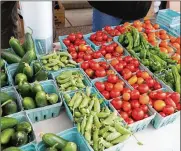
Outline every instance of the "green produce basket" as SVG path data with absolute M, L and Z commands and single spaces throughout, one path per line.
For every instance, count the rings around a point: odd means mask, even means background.
M 84 77 L 83 82 L 85 85 L 86 86 L 91 86 L 91 84 L 89 80 L 88 79 L 88 78 L 83 70 L 79 68 L 73 68 L 69 69 L 63 69 L 53 73 L 51 73 L 51 78 L 56 82 L 57 88 L 58 86 L 56 81 L 56 77 L 60 75 L 62 73 L 66 71 L 79 71 L 83 76 Z M 60 94 L 64 91 L 61 91 L 60 91 L 59 90 Z M 72 92 L 70 91 L 65 91 L 63 92 Z M 73 91 L 78 91 L 76 90 L 75 90 Z
M 16 118 L 19 122 L 27 121 L 28 122 L 31 124 L 32 130 L 31 135 L 30 133 L 28 140 L 29 138 L 29 143 L 28 143 L 25 145 L 21 146 L 21 148 L 25 148 L 31 144 L 36 142 L 36 137 L 34 128 L 31 121 L 27 115 L 24 111 L 23 111 L 19 113 L 15 115 L 16 114 L 7 116 L 8 117 Z M 27 151 L 29 151 L 28 149 Z
M 8 94 L 8 95 L 13 97 L 14 99 L 15 97 L 15 102 L 16 102 L 18 109 L 17 107 L 18 110 L 19 111 L 11 115 L 18 114 L 23 110 L 20 102 L 20 98 L 17 91 L 16 90 L 13 86 L 9 86 L 11 87 L 5 87 L 1 89 L 1 92 L 4 92 Z
M 29 144 L 25 145 L 19 149 L 23 150 L 21 151 L 37 151 L 36 147 L 34 143 Z
M 74 126 L 73 128 L 63 131 L 57 134 L 59 136 L 68 141 L 76 143 L 78 148 L 78 151 L 90 151 L 90 150 L 86 143 L 84 139 L 77 130 L 76 126 L 75 128 Z M 42 141 L 38 143 L 37 148 L 38 151 L 44 151 L 46 150 L 46 146 Z
M 175 113 L 165 117 L 162 117 L 153 107 L 149 106 L 150 110 L 154 113 L 156 114 L 154 118 L 151 122 L 151 123 L 155 129 L 158 129 L 167 125 L 174 122 L 180 115 L 180 111 L 175 112 Z M 162 89 L 163 91 L 168 92 L 166 89 Z
M 46 80 L 48 81 L 43 81 L 39 82 L 41 86 L 42 86 L 44 91 L 49 94 L 52 93 L 56 93 L 59 97 L 59 99 L 58 103 L 51 105 L 49 105 L 44 107 L 34 108 L 36 109 L 25 110 L 26 113 L 32 122 L 33 123 L 44 120 L 56 117 L 59 115 L 61 108 L 62 104 L 62 100 L 61 96 L 59 96 L 59 93 L 56 86 L 55 82 L 52 80 Z M 21 95 L 20 94 L 21 105 L 23 100 L 23 99 Z M 30 84 L 33 85 L 33 84 L 34 83 Z M 23 108 L 23 105 L 22 106 Z

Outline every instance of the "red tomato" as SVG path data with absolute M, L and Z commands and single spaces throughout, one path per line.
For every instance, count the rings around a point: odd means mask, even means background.
M 117 52 L 114 52 L 112 53 L 114 57 L 119 57 L 121 54 Z
M 109 26 L 105 26 L 104 29 L 106 31 L 110 31 L 112 28 Z
M 152 99 L 156 99 L 156 96 L 157 92 L 156 91 L 152 91 L 149 93 L 149 97 Z
M 106 46 L 105 50 L 107 51 L 105 52 L 112 53 L 114 51 L 114 47 L 110 45 L 108 45 L 109 46 Z
M 132 90 L 130 94 L 131 94 L 131 99 L 134 100 L 138 100 L 140 96 L 140 92 L 139 91 L 134 89 L 135 90 Z
M 101 58 L 102 55 L 100 51 L 95 52 L 93 54 L 93 58 L 96 59 Z
M 108 75 L 115 74 L 113 70 L 107 70 L 106 73 Z
M 108 81 L 105 85 L 105 87 L 107 91 L 111 91 L 113 88 L 113 84 L 112 83 L 108 83 Z
M 93 34 L 90 36 L 90 40 L 93 41 L 95 40 L 96 36 L 97 35 Z
M 128 88 L 123 88 L 122 94 L 123 93 L 131 93 L 131 90 Z M 131 99 L 132 99 L 132 98 L 131 97 Z
M 108 38 L 108 36 L 107 35 L 103 35 L 103 39 L 105 42 Z
M 130 109 L 131 111 L 131 104 L 129 102 L 125 101 L 123 101 L 122 107 L 125 112 L 129 111 Z
M 141 77 L 142 75 L 142 71 L 140 69 L 136 74 L 137 77 Z
M 119 45 L 118 44 L 114 42 L 115 43 L 110 44 L 115 48 Z
M 146 93 L 141 95 L 140 94 L 139 100 L 140 104 L 148 104 L 149 102 L 149 97 Z
M 87 50 L 87 46 L 83 44 L 82 44 L 78 46 L 78 50 L 82 52 L 88 51 Z
M 103 82 L 101 82 L 97 81 L 95 84 L 96 88 L 101 92 L 105 90 L 105 86 Z
M 134 120 L 130 118 L 126 118 L 125 121 L 128 125 L 134 123 Z
M 106 72 L 104 68 L 101 67 L 96 70 L 95 75 L 98 77 L 105 77 L 106 76 Z
M 149 117 L 149 116 L 146 112 L 144 115 L 144 119 Z
M 66 46 L 69 46 L 70 44 L 70 40 L 66 39 L 64 39 L 63 42 Z
M 123 90 L 123 84 L 121 82 L 117 82 L 114 86 L 114 89 L 120 92 Z
M 76 52 L 76 48 L 73 46 L 69 46 L 68 49 L 69 52 Z
M 166 105 L 171 105 L 173 108 L 174 106 L 174 110 L 176 108 L 176 104 L 170 97 L 166 97 L 165 100 Z
M 151 78 L 147 78 L 145 81 L 149 88 L 152 88 L 154 85 L 155 81 Z
M 91 69 L 89 68 L 85 70 L 86 74 L 91 78 L 93 77 L 94 73 L 95 72 Z
M 167 114 L 165 115 L 170 115 L 174 113 L 174 107 L 170 105 L 166 105 L 163 109 L 163 113 Z
M 132 99 L 131 104 L 132 109 L 137 108 L 141 107 L 140 106 L 140 104 L 138 100 L 133 100 Z
M 93 57 L 89 54 L 85 54 L 87 55 L 83 55 L 85 56 L 83 57 L 85 61 L 91 60 L 92 58 Z
M 76 38 L 75 34 L 71 33 L 72 34 L 69 34 L 67 38 L 72 42 L 73 42 L 77 39 Z
M 162 100 L 158 100 L 154 101 L 154 104 L 153 105 L 156 111 L 158 111 L 158 112 L 163 110 L 163 109 L 166 105 L 164 101 Z
M 120 96 L 120 92 L 118 90 L 112 89 L 114 90 L 111 90 L 110 94 L 111 98 L 115 98 Z
M 144 84 L 140 84 L 138 87 L 138 90 L 141 94 L 146 93 L 150 90 L 149 89 L 148 85 Z
M 106 59 L 111 59 L 112 57 L 113 56 L 109 53 L 108 52 L 105 56 Z
M 128 114 L 126 112 L 122 111 L 121 110 L 120 115 L 124 120 L 128 118 Z
M 99 65 L 105 69 L 109 69 L 109 64 L 103 61 L 98 63 L 101 64 Z
M 125 60 L 127 64 L 128 63 L 132 60 L 134 59 L 130 56 L 126 56 L 125 58 L 124 56 L 124 62 Z
M 119 63 L 114 66 L 115 70 L 119 72 L 123 70 L 123 64 Z
M 156 98 L 160 100 L 164 100 L 166 97 L 166 93 L 164 92 L 157 92 L 156 97 Z
M 71 55 L 73 59 L 77 59 L 77 53 L 75 51 L 71 51 L 73 52 L 70 52 L 70 56 Z
M 126 112 L 128 115 L 130 117 L 132 113 L 132 110 L 130 110 Z
M 85 54 L 84 52 L 78 52 L 78 58 L 83 58 Z
M 157 90 L 161 88 L 161 87 L 160 83 L 156 82 L 154 84 L 154 89 Z
M 81 33 L 77 33 L 76 36 L 77 39 L 82 39 L 83 38 L 83 34 Z
M 143 110 L 139 108 L 135 108 L 134 110 L 133 108 L 132 115 L 133 119 L 137 121 L 142 120 L 144 117 L 144 111 Z
M 122 72 L 123 77 L 125 80 L 129 79 L 132 75 L 132 73 L 129 69 L 125 68 L 124 68 Z
M 134 58 L 134 60 L 133 58 L 130 62 L 130 64 L 132 64 L 136 67 L 140 66 L 139 65 L 139 61 L 138 60 Z
M 89 68 L 89 63 L 88 62 L 84 62 L 81 64 L 81 68 L 84 69 L 84 70 Z
M 82 58 L 79 58 L 75 61 L 78 63 L 80 63 L 84 61 Z
M 181 104 L 179 103 L 176 104 L 176 109 L 180 111 L 181 109 Z
M 148 106 L 146 105 L 141 105 L 140 108 L 145 112 L 143 113 L 148 113 Z
M 135 68 L 133 64 L 127 64 L 126 68 L 127 68 L 132 72 L 136 71 L 135 70 Z
M 122 95 L 124 101 L 129 101 L 130 99 L 130 93 L 123 93 L 123 97 Z
M 97 70 L 101 67 L 100 66 L 98 62 L 91 62 L 90 65 L 91 69 L 96 70 Z
M 118 78 L 116 75 L 112 74 L 107 77 L 107 81 L 114 84 L 115 83 L 117 82 Z
M 110 95 L 108 91 L 102 91 L 101 93 L 108 101 L 110 99 Z
M 103 41 L 103 37 L 101 36 L 96 36 L 95 40 L 96 38 L 96 41 L 101 42 Z
M 106 54 L 106 50 L 105 49 L 101 49 L 99 50 L 103 56 L 104 55 Z
M 158 113 L 163 117 L 166 117 L 166 114 L 162 112 Z
M 170 97 L 172 98 L 172 99 L 176 104 L 180 102 L 180 94 L 177 92 L 173 92 Z
M 120 98 L 116 98 L 112 100 L 111 103 L 114 107 L 116 110 L 120 110 L 122 107 L 122 102 Z

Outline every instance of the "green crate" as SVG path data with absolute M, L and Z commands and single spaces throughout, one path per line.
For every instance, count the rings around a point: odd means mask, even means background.
M 33 123 L 44 120 L 56 117 L 59 115 L 61 108 L 62 104 L 62 100 L 61 96 L 59 96 L 59 93 L 56 86 L 55 82 L 52 80 L 46 80 L 48 81 L 43 81 L 39 82 L 40 84 L 43 88 L 46 93 L 56 93 L 59 97 L 59 99 L 58 103 L 51 105 L 49 105 L 44 107 L 34 108 L 36 109 L 25 110 L 26 114 L 28 115 L 32 122 Z M 21 100 L 20 98 L 20 100 L 22 105 L 22 100 L 23 100 L 22 96 L 20 95 Z M 23 104 L 22 107 L 24 110 L 23 106 Z M 33 83 L 30 84 L 33 85 Z
M 18 114 L 19 113 L 23 110 L 20 102 L 20 98 L 15 88 L 11 86 L 9 87 L 5 87 L 1 89 L 1 92 L 4 92 L 16 99 L 15 101 L 17 105 L 18 109 L 18 112 L 17 112 L 13 114 Z

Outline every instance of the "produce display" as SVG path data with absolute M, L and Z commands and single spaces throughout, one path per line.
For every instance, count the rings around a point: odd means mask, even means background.
M 6 116 L 17 112 L 21 110 L 22 109 L 18 106 L 17 102 L 17 98 L 14 97 L 9 94 L 9 93 L 1 91 L 0 94 L 1 101 L 0 114 L 2 116 Z
M 89 40 L 93 42 L 94 44 L 98 46 L 108 43 L 112 42 L 112 38 L 107 35 L 107 34 L 102 31 L 96 31 L 96 32 L 90 35 Z
M 1 143 L 2 151 L 21 151 L 18 147 L 22 146 L 30 142 L 31 142 L 31 134 L 33 130 L 31 125 L 28 121 L 24 121 L 20 122 L 15 118 L 11 117 L 2 117 L 1 120 Z
M 116 43 L 114 42 L 108 45 L 102 45 L 98 51 L 97 50 L 97 54 L 98 52 L 102 54 L 105 58 L 105 59 L 110 60 L 108 59 L 112 59 L 116 57 L 122 56 L 124 53 L 124 49 Z
M 64 71 L 59 74 L 56 78 L 56 81 L 60 91 L 62 92 L 64 91 L 68 91 L 81 89 L 86 87 L 86 85 L 84 81 L 84 76 L 81 72 L 80 70 L 76 70 L 72 71 L 70 70 L 66 70 L 68 71 Z
M 101 77 L 105 77 L 110 74 L 114 74 L 114 71 L 111 69 L 109 64 L 105 61 L 103 60 L 105 59 L 98 59 L 97 61 L 95 60 L 88 61 L 82 62 L 80 66 L 81 66 L 82 70 L 83 69 L 90 79 L 101 78 Z
M 41 57 L 41 63 L 42 63 L 45 70 L 49 71 L 53 70 L 51 71 L 58 71 L 56 70 L 62 69 L 67 67 L 71 68 L 75 68 L 77 64 L 77 63 L 72 60 L 70 54 L 69 54 L 66 52 L 55 52 L 51 53 L 47 55 Z
M 85 138 L 90 145 L 94 150 L 95 151 L 103 151 L 104 149 L 112 147 L 112 146 L 120 143 L 123 142 L 131 136 L 131 131 L 125 127 L 123 123 L 121 123 L 121 118 L 117 116 L 117 112 L 112 112 L 107 106 L 101 105 L 103 100 L 99 98 L 96 94 L 97 93 L 91 93 L 91 90 L 88 86 L 86 89 L 86 93 L 82 92 L 84 91 L 77 92 L 71 96 L 68 94 L 64 94 L 65 100 L 67 104 L 73 115 L 74 120 L 77 125 L 78 130 Z
M 180 84 L 180 77 L 179 72 L 176 67 L 176 61 L 171 59 L 168 55 L 163 52 L 162 53 L 158 47 L 154 47 L 148 44 L 148 43 L 144 37 L 134 28 L 129 27 L 130 31 L 125 33 L 125 34 L 120 35 L 118 41 L 120 43 L 125 47 L 126 47 L 128 51 L 132 56 L 136 58 L 144 65 L 148 68 L 150 69 L 150 71 L 157 75 L 159 74 L 159 76 L 161 72 L 167 72 L 167 75 L 169 72 L 169 77 L 173 77 L 172 78 L 168 78 L 172 81 L 168 81 L 165 76 L 160 79 L 167 82 L 165 83 L 170 86 L 173 90 L 180 93 L 180 88 L 178 87 Z M 172 73 L 168 71 L 171 69 L 172 71 Z M 160 76 L 157 77 L 160 78 Z
M 0 79 L 1 87 L 7 86 L 5 85 L 8 85 L 8 80 L 7 73 L 5 67 L 5 61 L 4 60 L 0 58 L 0 71 L 1 77 L 0 75 L 1 81 Z
M 108 100 L 119 97 L 126 89 L 127 91 L 126 85 L 123 80 L 121 80 L 118 76 L 114 74 L 111 74 L 107 76 L 107 78 L 100 80 L 96 80 L 94 84 L 95 86 L 98 90 L 104 97 L 104 98 Z
M 25 110 L 34 109 L 34 108 L 43 107 L 49 105 L 55 104 L 57 103 L 59 99 L 57 94 L 55 93 L 46 93 L 43 88 L 38 82 L 34 82 L 32 85 L 29 83 L 25 81 L 22 82 L 22 83 L 18 85 L 17 89 L 19 93 L 22 97 L 22 104 Z
M 94 50 L 88 45 L 80 44 L 82 45 L 80 45 L 77 47 L 70 47 L 69 46 L 68 51 L 72 57 L 74 61 L 78 62 L 76 63 L 81 63 L 81 62 L 90 60 L 95 59 L 101 58 L 102 56 L 103 55 L 99 52 L 92 51 Z
M 47 134 L 43 134 L 42 138 L 43 144 L 44 142 L 47 146 L 46 150 L 44 151 L 78 151 L 78 147 L 77 146 L 74 142 L 70 142 L 66 140 L 61 137 L 56 135 L 57 134 L 49 133 L 45 133 Z
M 84 44 L 85 46 L 86 42 L 83 38 L 83 34 L 79 32 L 80 33 L 73 33 L 69 34 L 66 38 L 63 39 L 63 42 L 68 49 L 72 47 L 75 48 L 75 47 L 80 45 L 83 44 Z
M 105 26 L 103 29 L 108 35 L 112 37 L 121 35 L 122 31 L 122 27 L 120 26 L 116 26 L 115 28 L 111 28 L 111 26 Z

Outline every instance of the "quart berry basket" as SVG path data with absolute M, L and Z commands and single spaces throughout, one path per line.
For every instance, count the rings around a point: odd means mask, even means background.
M 39 82 L 41 86 L 42 86 L 44 91 L 49 94 L 51 93 L 55 93 L 57 94 L 59 98 L 58 103 L 52 105 L 48 105 L 44 107 L 35 108 L 35 109 L 26 110 L 23 108 L 28 116 L 31 119 L 32 123 L 33 123 L 44 120 L 57 117 L 59 115 L 61 108 L 62 104 L 62 100 L 61 96 L 60 96 L 55 83 L 53 80 L 46 80 L 48 81 L 43 81 Z M 23 99 L 21 95 L 20 96 L 21 100 L 21 105 L 23 100 Z M 21 106 L 23 107 L 23 105 Z
M 17 112 L 13 114 L 10 115 L 14 115 L 18 114 L 23 110 L 21 105 L 20 98 L 16 90 L 13 86 L 9 86 L 11 87 L 5 87 L 1 89 L 1 92 L 5 92 L 6 93 L 10 96 L 11 96 L 16 99 L 15 101 L 17 105 L 18 112 Z
M 83 138 L 77 130 L 76 126 L 75 128 L 74 126 L 73 128 L 63 131 L 57 134 L 57 135 L 70 142 L 74 142 L 77 146 L 78 147 L 78 151 L 90 151 L 90 150 L 87 145 L 84 139 Z M 44 141 L 42 141 L 38 143 L 37 148 L 38 151 L 45 151 L 46 149 L 46 145 L 42 142 Z

